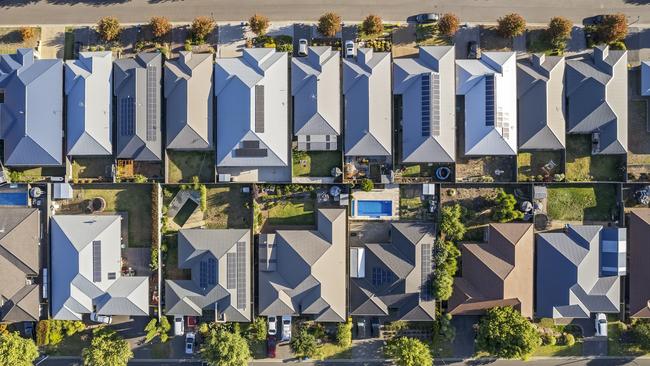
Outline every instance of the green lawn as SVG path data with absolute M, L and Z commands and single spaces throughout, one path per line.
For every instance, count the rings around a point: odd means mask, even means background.
M 69 60 L 74 58 L 74 42 L 75 38 L 74 33 L 74 28 L 72 27 L 66 27 L 65 29 L 64 48 L 64 58 L 65 60 Z
M 582 342 L 576 342 L 573 346 L 559 345 L 545 345 L 541 346 L 534 352 L 533 357 L 559 357 L 578 356 L 582 356 Z
M 320 345 L 318 352 L 319 356 L 318 358 L 322 360 L 327 359 L 351 359 L 352 357 L 351 351 L 350 347 L 342 347 L 336 344 L 327 342 Z
M 299 152 L 294 150 L 293 155 L 293 176 L 298 177 L 330 177 L 332 168 L 337 167 L 341 168 L 342 157 L 340 151 L 319 151 Z
M 418 165 L 413 165 L 404 167 L 402 174 L 403 177 L 419 177 L 421 171 L 421 167 L 418 163 Z
M 401 219 L 414 219 L 418 218 L 418 214 L 423 205 L 422 200 L 418 197 L 413 198 L 400 198 L 399 213 Z
M 545 176 L 546 174 L 542 168 L 552 160 L 557 166 L 549 173 L 554 174 L 563 173 L 562 160 L 562 151 L 536 151 L 534 152 L 518 152 L 517 159 L 518 181 L 527 181 L 540 175 Z
M 169 161 L 168 170 L 168 181 L 172 183 L 191 182 L 193 176 L 198 176 L 200 181 L 208 183 L 214 182 L 214 151 L 174 151 L 170 150 L 167 152 Z
M 91 334 L 91 330 L 86 330 L 80 333 L 77 333 L 71 336 L 65 336 L 61 342 L 55 345 L 49 345 L 43 347 L 45 353 L 51 356 L 80 356 L 82 349 L 88 347 L 90 343 Z
M 445 36 L 439 34 L 436 23 L 429 24 L 420 24 L 416 25 L 416 43 L 420 46 L 431 46 L 450 45 L 452 44 L 452 40 Z
M 235 229 L 244 228 L 251 228 L 251 218 L 252 212 L 250 195 L 241 192 L 242 186 L 238 185 L 224 186 L 211 186 L 207 185 L 207 209 L 204 213 L 204 219 L 206 222 L 206 228 L 211 229 L 222 229 L 231 228 Z
M 566 177 L 568 181 L 623 181 L 622 171 L 625 166 L 625 155 L 591 155 L 591 135 L 568 135 L 566 137 Z
M 596 221 L 607 221 L 611 220 L 611 214 L 616 206 L 616 193 L 614 185 L 606 184 L 600 184 L 595 186 L 580 187 L 560 186 L 548 187 L 548 204 L 547 208 L 549 216 L 554 220 L 571 221 L 581 221 L 585 220 Z
M 315 223 L 314 210 L 314 205 L 313 201 L 283 200 L 278 202 L 268 210 L 268 215 L 267 222 L 271 225 L 312 225 Z
M 109 178 L 111 173 L 110 168 L 114 161 L 113 157 L 95 157 L 93 158 L 74 158 L 72 162 L 72 176 L 73 180 L 84 179 L 94 179 L 102 177 Z

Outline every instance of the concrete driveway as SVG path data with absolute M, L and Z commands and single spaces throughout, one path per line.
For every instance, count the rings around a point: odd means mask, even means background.
M 473 356 L 475 352 L 474 345 L 475 334 L 473 326 L 479 322 L 480 316 L 454 316 L 451 322 L 457 332 L 453 342 L 453 349 L 454 357 L 469 357 Z
M 599 336 L 584 338 L 583 343 L 583 356 L 606 356 L 608 353 L 608 346 L 607 337 Z
M 469 42 L 473 41 L 480 45 L 480 31 L 478 27 L 471 26 L 473 27 L 466 27 L 460 28 L 457 32 L 454 37 L 456 59 L 466 59 L 468 54 L 468 46 Z
M 299 45 L 298 43 L 300 39 L 305 39 L 308 41 L 308 45 L 311 45 L 311 41 L 314 33 L 314 26 L 310 24 L 301 23 L 293 24 L 293 56 L 296 57 L 298 56 Z

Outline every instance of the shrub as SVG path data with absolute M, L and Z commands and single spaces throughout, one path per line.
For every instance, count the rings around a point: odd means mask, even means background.
M 172 25 L 166 17 L 161 17 L 155 16 L 150 19 L 150 25 L 152 33 L 155 38 L 160 38 L 168 34 L 172 29 Z
M 205 185 L 201 185 L 200 188 L 200 197 L 201 195 L 200 202 L 200 207 L 201 211 L 205 211 L 207 208 L 207 189 Z
M 442 34 L 449 37 L 453 36 L 459 28 L 460 22 L 459 17 L 452 13 L 445 13 L 438 21 L 438 31 Z
M 265 340 L 267 336 L 267 323 L 265 318 L 261 317 L 256 317 L 251 326 L 251 334 L 254 339 L 261 341 Z
M 550 42 L 553 47 L 557 49 L 564 49 L 566 42 L 570 35 L 573 24 L 568 18 L 558 16 L 551 19 L 548 26 L 547 33 Z
M 265 35 L 269 26 L 269 18 L 263 15 L 255 14 L 249 19 L 249 25 L 252 32 L 258 36 Z
M 563 337 L 563 339 L 562 343 L 567 346 L 573 346 L 575 343 L 575 338 L 573 334 L 569 333 L 564 333 L 562 337 Z
M 542 333 L 541 336 L 542 344 L 547 345 L 554 345 L 557 343 L 557 339 L 556 338 L 553 334 L 544 332 L 546 333 Z
M 609 44 L 614 42 L 623 40 L 626 36 L 628 32 L 627 18 L 626 18 L 625 14 L 619 13 L 615 14 L 610 14 L 604 15 L 603 23 L 599 26 L 599 30 L 598 35 L 601 42 Z
M 650 350 L 650 322 L 640 320 L 633 324 L 632 330 L 632 334 L 641 347 L 646 350 Z
M 21 38 L 23 42 L 26 42 L 32 40 L 36 35 L 35 28 L 31 27 L 21 27 L 20 30 Z
M 495 207 L 493 209 L 493 219 L 503 223 L 523 218 L 523 212 L 519 211 L 516 207 L 517 202 L 514 195 L 505 193 L 503 190 L 499 190 L 495 199 L 494 202 Z
M 19 366 L 26 366 L 33 365 L 33 361 L 38 357 L 39 353 L 36 346 L 32 340 L 21 337 L 18 332 L 4 332 L 0 334 L 0 364 L 4 365 Z
M 367 178 L 364 179 L 360 181 L 360 187 L 363 191 L 368 192 L 374 189 L 374 185 L 373 181 Z
M 443 342 L 451 342 L 454 340 L 456 332 L 454 327 L 451 323 L 452 316 L 448 313 L 443 314 L 445 315 L 439 314 L 433 324 L 433 339 L 434 343 L 442 341 Z
M 319 33 L 326 37 L 334 37 L 341 29 L 341 17 L 335 13 L 329 12 L 319 17 L 319 22 L 317 28 Z
M 443 207 L 442 212 L 441 226 L 440 227 L 441 231 L 447 239 L 458 241 L 458 240 L 462 240 L 466 232 L 466 228 L 461 220 L 462 212 L 462 208 L 458 203 L 453 206 L 449 206 Z
M 526 28 L 526 22 L 524 18 L 520 15 L 515 13 L 511 13 L 504 16 L 498 19 L 497 31 L 502 37 L 507 38 L 518 36 L 523 34 Z
M 627 50 L 626 44 L 622 41 L 616 41 L 609 44 L 611 50 Z
M 450 241 L 445 241 L 439 240 L 434 244 L 433 257 L 433 261 L 435 268 L 433 272 L 431 280 L 432 286 L 432 292 L 434 297 L 439 300 L 447 300 L 451 297 L 453 289 L 453 277 L 457 270 L 457 259 L 460 255 L 460 252 L 454 243 Z
M 100 19 L 97 24 L 97 30 L 101 38 L 106 41 L 109 42 L 117 39 L 121 31 L 121 26 L 117 18 L 111 16 L 107 16 Z
M 392 358 L 396 365 L 401 366 L 413 366 L 430 365 L 434 363 L 428 346 L 421 341 L 415 338 L 400 337 L 389 340 L 385 345 L 384 352 L 387 357 Z
M 209 364 L 212 365 L 234 366 L 239 365 L 243 366 L 248 364 L 248 361 L 251 356 L 250 350 L 248 344 L 245 339 L 235 332 L 229 332 L 223 329 L 211 329 L 205 339 L 200 352 L 201 358 Z
M 194 19 L 191 25 L 190 30 L 195 42 L 200 44 L 204 43 L 208 35 L 213 32 L 216 25 L 215 20 L 211 17 L 203 16 L 199 16 Z
M 495 307 L 487 311 L 485 316 L 480 320 L 476 343 L 478 350 L 487 352 L 491 355 L 501 358 L 520 358 L 525 359 L 530 356 L 541 343 L 541 337 L 534 325 L 533 325 L 516 310 L 511 307 Z
M 384 28 L 382 19 L 378 16 L 373 14 L 369 14 L 363 21 L 361 27 L 362 31 L 367 35 L 378 35 L 383 33 Z
M 37 323 L 36 332 L 36 342 L 37 346 L 41 346 L 48 345 L 49 343 L 49 337 L 50 321 L 48 320 L 42 320 Z
M 145 183 L 149 180 L 144 175 L 140 174 L 135 174 L 133 177 L 133 181 L 136 183 Z
M 294 335 L 290 341 L 290 345 L 291 351 L 299 357 L 304 358 L 311 358 L 316 355 L 317 351 L 317 340 L 313 335 L 308 332 L 306 328 L 302 328 L 296 335 Z
M 336 336 L 337 344 L 342 347 L 350 347 L 352 340 L 352 323 L 349 317 L 346 323 L 341 323 L 337 325 L 337 334 Z

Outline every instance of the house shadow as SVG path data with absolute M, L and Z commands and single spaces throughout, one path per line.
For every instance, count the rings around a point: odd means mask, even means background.
M 73 5 L 80 4 L 100 7 L 101 6 L 107 6 L 126 3 L 132 0 L 46 0 L 47 3 L 55 5 Z
M 34 3 L 40 2 L 42 0 L 0 0 L 0 8 L 21 7 L 30 5 Z

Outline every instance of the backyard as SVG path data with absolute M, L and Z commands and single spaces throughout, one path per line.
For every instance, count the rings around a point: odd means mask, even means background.
M 650 181 L 650 134 L 647 123 L 647 100 L 636 100 L 629 102 L 628 117 L 628 152 L 627 157 L 628 179 L 631 181 Z
M 197 176 L 200 182 L 210 183 L 214 182 L 215 177 L 214 164 L 214 151 L 181 151 L 167 150 L 168 162 L 168 183 L 185 183 L 192 182 L 192 177 Z
M 519 152 L 517 156 L 517 170 L 518 172 L 517 181 L 521 182 L 534 181 L 549 181 L 554 180 L 555 174 L 564 174 L 563 163 L 563 155 L 562 151 L 548 151 Z
M 41 28 L 34 28 L 34 37 L 28 40 L 24 41 L 22 39 L 20 28 L 0 28 L 0 54 L 10 54 L 15 53 L 18 48 L 34 48 L 40 38 Z
M 616 186 L 612 184 L 599 184 L 591 186 L 556 186 L 548 187 L 548 202 L 547 206 L 548 214 L 551 220 L 568 221 L 583 221 L 602 222 L 613 221 L 612 219 L 616 213 Z
M 514 181 L 514 174 L 516 162 L 515 157 L 505 156 L 491 156 L 475 157 L 459 156 L 456 165 L 456 180 L 459 182 L 509 182 Z
M 293 150 L 293 157 L 292 161 L 294 177 L 331 177 L 331 170 L 337 166 L 341 170 L 342 158 L 341 151 L 303 151 Z
M 623 173 L 625 169 L 625 155 L 591 155 L 591 135 L 583 135 L 567 134 L 566 139 L 566 179 L 569 181 L 583 182 L 584 181 L 624 181 Z
M 432 220 L 433 216 L 428 210 L 429 204 L 427 201 L 423 201 L 421 196 L 422 192 L 422 189 L 420 185 L 400 185 L 400 192 L 399 215 L 401 220 Z
M 277 229 L 296 227 L 307 227 L 315 225 L 316 191 L 322 187 L 314 185 L 303 185 L 293 184 L 284 187 L 282 191 L 279 186 L 262 186 L 260 194 L 257 201 L 259 209 L 259 226 L 262 232 L 271 232 Z
M 73 182 L 80 182 L 86 180 L 112 181 L 111 174 L 112 176 L 112 167 L 115 160 L 111 157 L 94 157 L 92 158 L 74 158 L 72 161 L 72 176 Z

